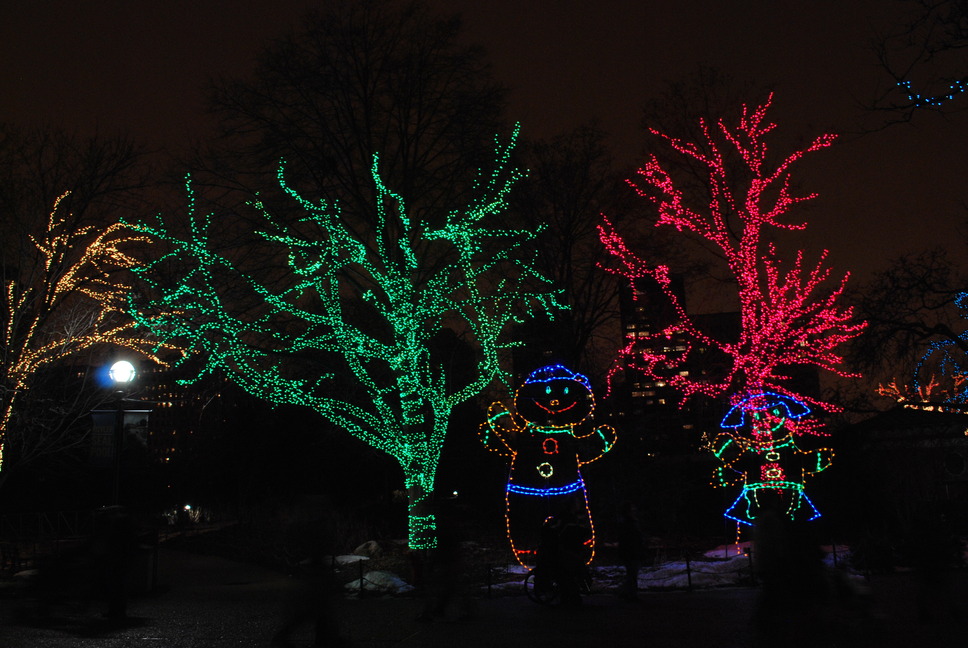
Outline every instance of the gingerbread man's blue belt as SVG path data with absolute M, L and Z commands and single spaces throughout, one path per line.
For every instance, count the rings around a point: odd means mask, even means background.
M 512 483 L 508 483 L 507 488 L 508 493 L 537 496 L 551 496 L 569 494 L 580 490 L 584 488 L 583 480 L 580 479 L 564 486 L 543 488 L 520 486 Z

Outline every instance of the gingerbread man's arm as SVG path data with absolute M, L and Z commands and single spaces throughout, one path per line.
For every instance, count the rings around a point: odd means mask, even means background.
M 523 428 L 515 419 L 514 415 L 500 402 L 494 402 L 489 406 L 487 420 L 479 429 L 479 435 L 482 442 L 488 449 L 506 457 L 510 457 L 514 455 L 513 443 L 516 436 Z
M 608 425 L 602 425 L 593 429 L 592 433 L 578 438 L 582 441 L 579 452 L 579 466 L 595 461 L 600 458 L 613 447 L 616 439 L 616 432 L 614 428 Z
M 742 482 L 743 473 L 735 468 L 734 464 L 740 459 L 747 449 L 745 445 L 732 435 L 723 433 L 718 435 L 713 442 L 714 454 L 723 464 L 714 470 L 712 481 L 714 487 L 733 485 Z
M 811 457 L 804 463 L 804 472 L 807 474 L 815 474 L 821 472 L 826 469 L 831 465 L 833 457 L 833 450 L 828 448 L 819 448 L 808 453 Z

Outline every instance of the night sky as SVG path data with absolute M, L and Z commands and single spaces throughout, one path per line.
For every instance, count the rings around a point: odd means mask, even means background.
M 631 174 L 642 159 L 638 154 L 645 136 L 640 124 L 641 105 L 668 79 L 682 78 L 703 63 L 776 90 L 774 117 L 781 135 L 811 137 L 826 131 L 849 133 L 867 122 L 860 105 L 883 80 L 868 42 L 896 19 L 897 3 L 880 0 L 761 0 L 683 0 L 675 2 L 546 0 L 489 0 L 485 2 L 435 0 L 431 4 L 463 13 L 467 39 L 486 46 L 498 80 L 512 88 L 508 118 L 522 122 L 526 137 L 548 137 L 594 118 L 606 129 L 619 164 Z M 85 133 L 126 131 L 160 149 L 176 150 L 207 132 L 203 87 L 208 77 L 246 75 L 263 43 L 296 24 L 304 9 L 322 4 L 305 0 L 100 0 L 88 3 L 39 0 L 8 2 L 0 19 L 0 120 L 28 126 L 55 125 Z M 836 147 L 813 155 L 800 176 L 804 189 L 821 194 L 805 217 L 812 225 L 799 241 L 808 250 L 830 247 L 835 268 L 855 271 L 859 280 L 895 255 L 944 242 L 960 260 L 965 260 L 964 205 L 968 203 L 968 116 L 924 114 L 914 122 L 861 137 L 847 136 Z

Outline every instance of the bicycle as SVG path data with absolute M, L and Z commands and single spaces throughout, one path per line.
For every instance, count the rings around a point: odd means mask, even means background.
M 544 605 L 557 605 L 560 601 L 560 590 L 558 582 L 554 579 L 545 579 L 537 573 L 535 569 L 531 569 L 525 577 L 524 583 L 525 591 L 528 598 L 536 603 Z
M 556 578 L 546 576 L 534 568 L 529 571 L 524 580 L 525 593 L 530 600 L 538 604 L 552 606 L 560 604 L 562 595 L 560 584 Z M 579 594 L 583 596 L 590 594 L 592 585 L 591 573 L 583 567 L 579 582 Z

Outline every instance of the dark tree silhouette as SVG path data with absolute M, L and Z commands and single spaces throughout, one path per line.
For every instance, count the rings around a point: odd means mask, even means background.
M 212 90 L 212 109 L 219 121 L 219 138 L 204 164 L 213 174 L 194 174 L 197 182 L 212 182 L 246 190 L 244 198 L 254 191 L 279 192 L 274 178 L 265 172 L 286 157 L 288 178 L 311 199 L 339 199 L 355 218 L 375 223 L 377 206 L 369 180 L 373 152 L 379 150 L 381 174 L 387 184 L 407 197 L 410 216 L 424 220 L 446 212 L 442 207 L 474 192 L 470 184 L 477 169 L 489 165 L 494 133 L 500 132 L 505 91 L 492 80 L 482 49 L 461 44 L 459 18 L 439 15 L 420 2 L 403 0 L 335 0 L 307 18 L 302 28 L 268 47 L 251 78 L 218 80 Z
M 872 46 L 880 66 L 886 74 L 888 82 L 871 101 L 871 108 L 888 116 L 883 126 L 901 122 L 910 122 L 919 111 L 963 111 L 968 104 L 965 93 L 968 88 L 968 59 L 965 52 L 968 47 L 968 3 L 964 0 L 909 0 L 895 5 L 904 11 L 904 15 L 899 22 L 874 39 Z
M 958 372 L 946 374 L 938 363 L 942 356 L 931 357 L 932 347 L 946 348 L 949 354 L 964 355 L 968 350 L 968 346 L 962 338 L 965 326 L 955 302 L 967 279 L 955 269 L 945 250 L 939 248 L 897 257 L 863 285 L 856 287 L 849 297 L 857 306 L 859 315 L 870 323 L 864 335 L 851 342 L 847 358 L 850 364 L 881 384 L 880 394 L 897 401 L 928 406 L 940 406 L 962 390 L 955 387 Z
M 570 132 L 549 140 L 533 141 L 526 145 L 523 158 L 529 172 L 511 198 L 509 225 L 524 226 L 540 232 L 536 241 L 538 249 L 537 265 L 562 291 L 562 300 L 570 309 L 550 322 L 533 322 L 533 341 L 537 353 L 553 352 L 558 362 L 604 377 L 607 360 L 618 341 L 618 282 L 614 276 L 601 271 L 598 266 L 606 260 L 607 254 L 599 242 L 596 229 L 602 213 L 624 215 L 640 206 L 617 172 L 604 144 L 604 133 L 592 126 L 581 126 Z M 528 372 L 536 367 L 522 367 Z

